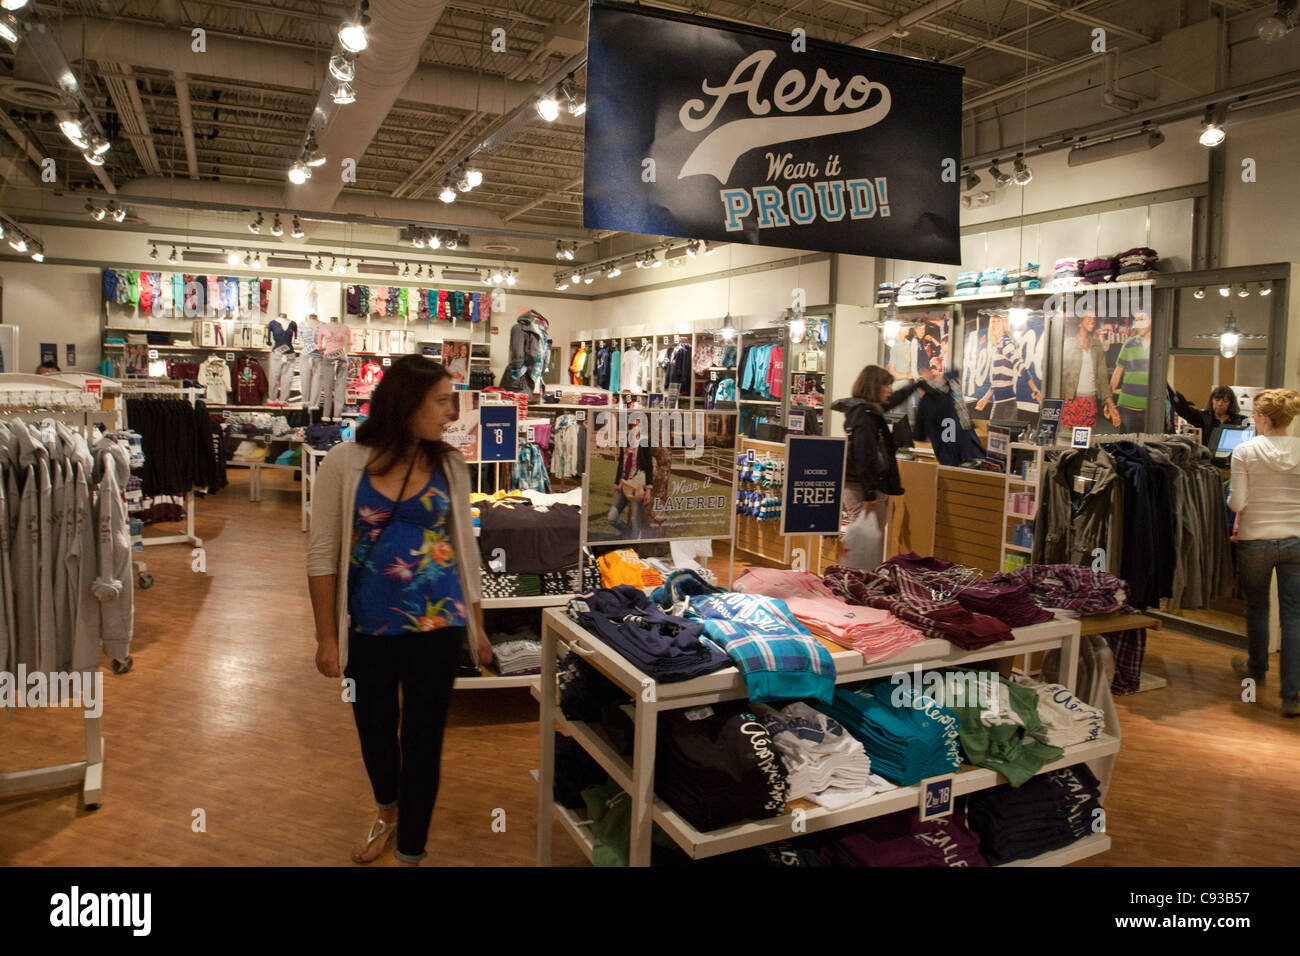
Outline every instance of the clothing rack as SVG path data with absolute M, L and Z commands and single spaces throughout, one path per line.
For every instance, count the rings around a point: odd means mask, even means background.
M 197 396 L 205 394 L 205 389 L 185 386 L 178 382 L 150 380 L 134 382 L 127 380 L 122 382 L 121 389 L 124 401 L 129 396 L 163 396 L 184 398 L 194 405 Z M 184 534 L 167 535 L 141 539 L 144 547 L 152 546 L 183 543 L 198 547 L 203 547 L 203 540 L 197 536 L 195 528 L 195 496 L 192 487 L 185 495 L 186 529 Z M 124 407 L 122 415 L 122 423 L 124 427 L 130 427 Z

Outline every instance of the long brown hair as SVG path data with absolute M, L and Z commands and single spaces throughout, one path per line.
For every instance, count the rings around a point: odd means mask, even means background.
M 883 389 L 893 384 L 894 376 L 885 368 L 875 365 L 867 365 L 861 370 L 854 383 L 851 396 L 876 404 L 880 404 L 880 394 Z
M 1240 413 L 1236 395 L 1232 388 L 1226 385 L 1219 385 L 1214 388 L 1210 395 L 1206 410 L 1213 413 L 1213 401 L 1218 398 L 1227 400 L 1229 404 L 1228 411 L 1229 415 L 1234 416 Z
M 357 443 L 377 450 L 373 464 L 366 469 L 370 475 L 381 475 L 388 471 L 415 441 L 410 422 L 433 387 L 451 375 L 441 364 L 420 355 L 407 355 L 393 363 L 374 390 L 370 399 L 370 416 L 359 426 L 356 436 Z M 421 440 L 421 451 L 425 464 L 435 471 L 440 471 L 449 444 Z

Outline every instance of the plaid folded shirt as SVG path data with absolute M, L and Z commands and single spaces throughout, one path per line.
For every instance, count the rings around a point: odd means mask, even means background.
M 991 579 L 995 583 L 1005 582 L 1022 583 L 1028 586 L 1035 602 L 1042 607 L 1070 610 L 1085 614 L 1118 613 L 1137 613 L 1127 602 L 1128 586 L 1122 579 L 1108 572 L 1094 571 L 1087 567 L 1067 564 L 1048 565 L 1028 565 L 1013 572 L 1000 574 Z

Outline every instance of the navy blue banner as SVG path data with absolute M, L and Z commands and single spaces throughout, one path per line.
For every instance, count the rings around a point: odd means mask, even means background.
M 837 534 L 840 530 L 840 516 L 845 464 L 845 439 L 808 436 L 786 436 L 786 481 L 783 495 L 782 534 Z
M 807 39 L 800 31 L 784 34 L 611 2 L 595 2 L 590 13 L 585 116 L 584 223 L 586 228 L 959 264 L 959 167 L 961 152 L 962 69 Z
M 479 409 L 480 423 L 480 453 L 479 460 L 483 462 L 514 462 L 517 458 L 518 405 L 513 404 L 497 405 L 481 404 Z

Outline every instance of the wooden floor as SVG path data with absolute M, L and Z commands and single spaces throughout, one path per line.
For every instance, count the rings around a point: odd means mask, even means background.
M 104 805 L 88 814 L 75 786 L 0 797 L 0 863 L 11 865 L 348 865 L 349 846 L 368 824 L 371 803 L 349 707 L 340 700 L 337 683 L 317 675 L 304 569 L 307 536 L 299 531 L 297 487 L 283 471 L 265 475 L 263 502 L 247 501 L 247 474 L 232 472 L 233 486 L 198 505 L 198 531 L 207 543 L 207 574 L 193 573 L 188 548 L 167 545 L 144 552 L 156 585 L 137 594 L 135 670 L 123 676 L 106 673 Z M 1083 865 L 1293 865 L 1300 861 L 1300 825 L 1293 822 L 1300 797 L 1300 721 L 1280 718 L 1274 681 L 1259 704 L 1242 704 L 1227 648 L 1162 631 L 1148 641 L 1148 668 L 1169 678 L 1169 688 L 1120 699 L 1123 744 L 1107 807 L 1114 850 Z M 446 738 L 442 785 L 429 845 L 431 865 L 532 865 L 536 830 L 535 796 L 528 776 L 537 748 L 536 706 L 525 690 L 457 692 Z M 83 756 L 80 713 L 68 710 L 20 710 L 0 716 L 0 773 L 66 762 Z M 557 827 L 554 860 L 559 865 L 586 865 L 578 851 Z M 202 810 L 206 828 L 196 833 L 196 811 Z M 378 865 L 394 865 L 391 852 Z

